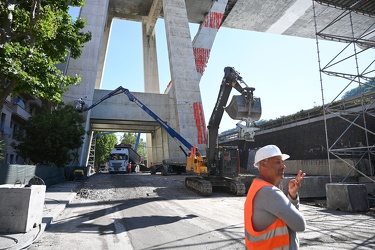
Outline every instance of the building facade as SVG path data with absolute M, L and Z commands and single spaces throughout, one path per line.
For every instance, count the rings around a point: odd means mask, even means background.
M 15 150 L 12 145 L 17 142 L 14 136 L 19 132 L 21 132 L 22 126 L 28 119 L 40 111 L 42 106 L 42 100 L 38 99 L 31 95 L 27 94 L 20 94 L 17 96 L 8 96 L 3 106 L 0 123 L 0 140 L 4 142 L 3 159 L 4 164 L 28 164 L 30 161 L 19 156 Z

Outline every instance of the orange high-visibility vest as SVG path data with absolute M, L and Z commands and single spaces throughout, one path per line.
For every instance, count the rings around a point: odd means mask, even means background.
M 255 231 L 253 227 L 252 221 L 253 211 L 253 200 L 256 194 L 262 187 L 267 186 L 273 186 L 272 184 L 262 180 L 258 179 L 254 179 L 251 185 L 246 198 L 244 210 L 245 242 L 247 249 L 266 250 L 273 249 L 289 249 L 290 242 L 288 229 L 286 223 L 279 218 L 276 219 L 270 226 L 265 229 L 261 231 Z

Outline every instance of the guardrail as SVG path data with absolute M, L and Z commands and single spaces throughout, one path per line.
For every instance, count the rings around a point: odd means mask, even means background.
M 311 109 L 307 110 L 302 110 L 294 114 L 287 116 L 283 116 L 279 118 L 262 123 L 258 124 L 256 123 L 257 127 L 261 130 L 266 130 L 271 129 L 306 120 L 321 116 L 323 115 L 323 107 L 322 106 L 318 107 L 315 107 Z M 333 113 L 337 111 L 341 111 L 348 110 L 353 108 L 371 104 L 375 102 L 375 91 L 365 93 L 362 98 L 362 96 L 350 98 L 338 101 L 325 105 L 327 113 Z

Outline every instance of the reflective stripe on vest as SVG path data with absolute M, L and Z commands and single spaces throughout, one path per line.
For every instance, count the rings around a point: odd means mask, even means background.
M 289 249 L 289 234 L 287 226 L 281 219 L 277 218 L 270 226 L 265 229 L 261 231 L 255 231 L 252 224 L 253 208 L 253 199 L 258 191 L 265 186 L 274 186 L 267 182 L 258 179 L 254 179 L 250 187 L 245 204 L 244 214 L 245 218 L 245 241 L 247 249 Z

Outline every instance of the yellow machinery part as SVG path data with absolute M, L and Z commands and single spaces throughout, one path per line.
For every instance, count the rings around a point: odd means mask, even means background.
M 208 170 L 207 166 L 204 165 L 204 158 L 201 156 L 192 155 L 187 157 L 187 161 L 186 168 L 187 171 L 192 171 L 198 175 L 205 174 L 209 173 L 208 172 Z

